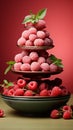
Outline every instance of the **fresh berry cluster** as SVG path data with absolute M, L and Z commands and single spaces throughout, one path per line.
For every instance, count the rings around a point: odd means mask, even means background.
M 66 106 L 62 106 L 59 110 L 57 109 L 52 110 L 50 114 L 50 117 L 54 119 L 62 118 L 63 116 L 63 119 L 72 119 L 73 117 L 73 105 L 69 106 L 70 105 L 64 105 Z
M 61 69 L 63 69 L 63 68 L 53 63 L 53 61 L 51 59 L 51 55 L 49 55 L 49 53 L 45 51 L 39 51 L 41 52 L 37 51 L 39 52 L 33 51 L 29 52 L 31 51 L 22 51 L 22 52 L 15 55 L 14 60 L 15 61 L 14 68 L 15 71 L 45 71 L 46 72 L 47 71 L 52 72 L 56 72 Z
M 65 87 L 61 86 L 62 82 L 61 79 L 57 78 L 54 80 L 39 80 L 37 81 L 33 80 L 28 80 L 30 81 L 20 78 L 15 82 L 14 81 L 13 85 L 8 87 L 4 85 L 3 92 L 2 91 L 3 95 L 12 96 L 44 96 L 55 97 L 67 95 L 69 92 L 67 91 Z M 57 80 L 58 82 L 55 81 Z

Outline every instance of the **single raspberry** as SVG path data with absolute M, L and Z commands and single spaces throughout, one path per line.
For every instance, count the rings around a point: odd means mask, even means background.
M 38 22 L 33 25 L 38 29 L 38 30 L 43 29 L 46 27 L 46 22 L 43 20 L 39 20 Z
M 16 89 L 16 91 L 14 92 L 14 96 L 23 96 L 24 94 L 24 90 L 20 88 Z
M 28 88 L 29 89 L 35 91 L 33 90 L 37 90 L 38 83 L 35 81 L 30 81 L 27 86 Z
M 42 63 L 40 66 L 43 72 L 44 71 L 49 71 L 49 64 L 47 63 Z
M 31 69 L 31 68 L 30 64 L 26 63 L 25 63 L 21 65 L 21 71 L 30 71 Z
M 53 63 L 52 62 L 49 57 L 46 59 L 46 61 L 49 65 Z
M 29 52 L 30 51 L 25 50 L 21 52 L 22 58 L 24 57 L 22 56 L 28 56 Z
M 15 62 L 21 62 L 22 60 L 22 54 L 20 53 L 18 54 L 16 54 L 14 58 Z
M 26 41 L 26 39 L 22 37 L 18 39 L 17 44 L 18 46 L 22 46 L 25 45 Z
M 48 84 L 47 84 L 43 82 L 43 84 L 42 82 L 39 86 L 40 91 L 48 88 Z
M 67 110 L 69 111 L 65 111 L 63 114 L 63 118 L 66 119 L 71 119 L 72 118 L 72 114 L 71 111 Z
M 60 114 L 58 110 L 55 109 L 51 111 L 50 116 L 51 118 L 56 119 L 60 117 Z
M 16 91 L 19 87 L 16 83 L 14 86 L 14 91 Z
M 29 39 L 29 34 L 30 34 L 28 30 L 26 30 L 22 32 L 22 37 L 26 39 Z
M 46 61 L 44 57 L 39 57 L 38 60 L 39 65 L 40 64 L 45 63 L 45 61 Z
M 20 62 L 16 63 L 14 65 L 14 70 L 16 71 L 20 71 L 20 70 L 22 63 Z
M 53 42 L 51 38 L 45 38 L 44 40 L 44 44 L 45 46 L 49 46 L 53 45 Z
M 44 31 L 37 31 L 37 37 L 43 39 L 45 38 L 45 34 Z
M 23 79 L 18 79 L 17 84 L 19 87 L 20 88 L 22 88 L 26 86 L 26 81 Z
M 5 116 L 4 110 L 0 109 L 0 117 L 4 117 L 4 114 Z
M 33 46 L 33 42 L 29 40 L 27 40 L 25 44 L 27 46 Z
M 30 90 L 26 90 L 24 94 L 24 96 L 33 96 L 33 92 Z
M 64 111 L 62 112 L 68 111 L 72 111 L 71 107 L 69 105 L 65 105 L 66 106 L 63 106 L 62 110 Z
M 49 38 L 50 35 L 48 31 L 46 30 L 42 30 L 45 32 L 46 38 Z
M 37 35 L 33 34 L 31 34 L 29 35 L 29 39 L 32 43 L 37 37 Z
M 40 38 L 38 38 L 34 40 L 34 45 L 37 46 L 43 46 L 44 44 L 44 40 Z
M 30 65 L 31 61 L 31 58 L 29 56 L 25 56 L 22 58 L 22 62 L 25 63 L 29 63 Z
M 50 72 L 56 72 L 58 69 L 57 65 L 56 65 L 52 63 L 53 64 L 50 64 L 49 68 L 50 66 Z
M 4 88 L 3 91 L 3 95 L 8 95 L 8 88 Z
M 44 90 L 40 91 L 40 96 L 48 96 L 48 90 L 46 89 L 42 89 Z
M 40 69 L 40 64 L 37 62 L 32 62 L 31 65 L 31 71 L 39 71 Z
M 12 96 L 14 93 L 14 89 L 10 89 L 7 94 L 7 96 Z
M 37 29 L 34 27 L 30 27 L 32 28 L 29 28 L 28 32 L 29 30 L 29 34 L 36 34 L 37 33 Z
M 36 52 L 31 52 L 29 55 L 30 59 L 33 61 L 37 61 L 39 56 L 38 57 L 38 53 Z
M 51 96 L 56 96 L 54 97 L 62 95 L 62 91 L 58 86 L 54 86 L 52 89 L 51 94 Z

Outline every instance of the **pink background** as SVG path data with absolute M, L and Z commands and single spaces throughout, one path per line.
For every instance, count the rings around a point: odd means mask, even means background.
M 73 93 L 73 54 L 73 19 L 72 15 L 73 11 L 73 0 L 0 0 L 0 82 L 2 82 L 4 78 L 5 79 L 12 81 L 17 80 L 15 79 L 19 76 L 14 74 L 10 72 L 6 75 L 4 75 L 4 71 L 6 67 L 6 61 L 13 60 L 15 54 L 21 51 L 21 49 L 17 48 L 16 44 L 18 39 L 21 35 L 22 31 L 24 30 L 24 26 L 21 24 L 25 16 L 25 15 L 29 14 L 30 9 L 31 10 L 35 13 L 39 10 L 43 8 L 47 8 L 47 14 L 45 18 L 47 27 L 47 29 L 50 33 L 52 39 L 53 39 L 55 47 L 51 50 L 48 52 L 55 54 L 55 55 L 63 60 L 64 68 L 64 72 L 61 73 L 61 74 L 54 76 L 50 77 L 53 79 L 56 77 L 62 78 L 63 82 L 63 86 L 64 84 L 69 90 L 69 91 Z

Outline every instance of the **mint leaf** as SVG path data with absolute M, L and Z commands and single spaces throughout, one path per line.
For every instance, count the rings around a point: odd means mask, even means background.
M 47 10 L 48 9 L 43 9 L 39 11 L 36 16 L 38 19 L 43 19 L 45 17 Z

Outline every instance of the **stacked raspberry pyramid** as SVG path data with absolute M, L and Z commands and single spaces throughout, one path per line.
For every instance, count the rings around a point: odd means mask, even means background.
M 31 97 L 38 102 L 37 99 L 41 97 L 41 100 L 43 100 L 43 96 L 45 98 L 46 97 L 48 101 L 52 99 L 50 98 L 52 97 L 54 101 L 54 97 L 59 97 L 60 101 L 61 99 L 61 97 L 69 95 L 68 96 L 63 103 L 63 99 L 61 102 L 60 106 L 67 102 L 70 96 L 69 92 L 67 90 L 62 84 L 62 80 L 59 78 L 58 77 L 53 80 L 51 80 L 49 79 L 51 75 L 53 75 L 61 73 L 63 71 L 63 67 L 62 60 L 58 58 L 54 55 L 49 53 L 49 49 L 52 49 L 54 46 L 53 41 L 51 38 L 49 33 L 46 29 L 46 23 L 44 19 L 45 15 L 46 15 L 47 9 L 42 9 L 44 10 L 40 10 L 36 15 L 32 13 L 24 18 L 23 25 L 24 23 L 24 30 L 21 35 L 17 42 L 17 47 L 21 48 L 21 52 L 15 55 L 14 57 L 14 61 L 10 61 L 6 63 L 9 65 L 5 71 L 5 74 L 10 70 L 14 73 L 21 75 L 21 76 L 18 77 L 16 81 L 12 82 L 8 82 L 7 80 L 4 80 L 4 82 L 2 85 L 3 89 L 2 91 L 2 95 L 8 96 L 6 97 L 2 97 L 8 100 L 8 97 L 13 100 L 14 100 L 14 96 L 16 100 L 21 99 L 22 101 L 26 100 L 26 96 L 30 101 Z M 39 107 L 38 109 L 36 104 L 36 108 L 34 104 L 33 109 L 33 111 L 37 108 L 39 112 Z M 10 106 L 12 107 L 14 108 L 14 106 Z M 15 108 L 15 109 L 19 109 L 17 108 L 19 107 Z M 45 101 L 46 103 L 46 100 L 44 99 Z M 9 105 L 11 105 L 10 102 Z M 44 109 L 46 108 L 44 107 L 43 107 Z M 58 105 L 57 103 L 56 106 Z M 41 101 L 40 103 L 42 103 Z M 48 105 L 46 106 L 48 107 Z M 23 109 L 22 107 L 21 109 Z M 48 108 L 46 109 L 48 110 Z M 17 99 L 16 98 L 17 96 Z M 25 108 L 24 109 L 25 111 Z M 40 110 L 41 112 L 41 109 Z M 43 109 L 42 110 L 43 112 Z

